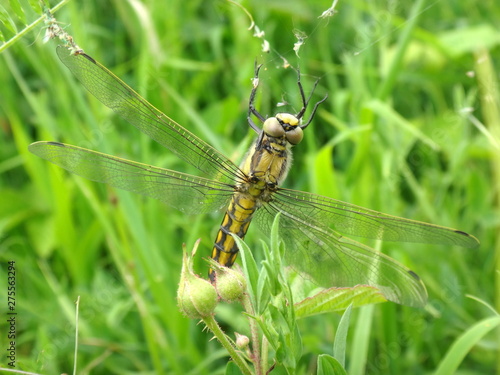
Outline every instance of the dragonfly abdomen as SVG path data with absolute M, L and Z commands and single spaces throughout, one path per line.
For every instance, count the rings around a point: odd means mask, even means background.
M 212 252 L 212 258 L 222 265 L 227 267 L 231 267 L 237 258 L 238 248 L 231 233 L 243 239 L 247 231 L 254 213 L 258 206 L 256 197 L 250 194 L 241 192 L 234 194 L 220 226 Z

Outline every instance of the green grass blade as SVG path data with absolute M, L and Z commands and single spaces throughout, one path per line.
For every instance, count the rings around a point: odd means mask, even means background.
M 455 373 L 463 360 L 470 351 L 486 334 L 500 325 L 500 317 L 498 316 L 485 319 L 477 323 L 471 327 L 458 338 L 449 349 L 446 355 L 440 363 L 434 375 L 450 375 Z
M 352 375 L 361 375 L 365 373 L 365 368 L 368 361 L 368 351 L 373 322 L 374 305 L 369 305 L 360 309 L 355 330 L 350 352 L 351 352 L 350 364 L 348 373 Z

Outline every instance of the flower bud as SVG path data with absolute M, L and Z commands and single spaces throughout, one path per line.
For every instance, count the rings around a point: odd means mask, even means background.
M 188 255 L 184 244 L 183 247 L 183 264 L 177 296 L 178 305 L 181 312 L 190 318 L 195 319 L 205 318 L 213 313 L 217 304 L 217 294 L 213 285 L 209 282 L 195 275 L 193 271 L 193 257 L 200 241 L 197 241 L 194 248 L 191 256 Z
M 219 297 L 223 300 L 227 302 L 232 302 L 240 299 L 246 291 L 246 281 L 242 273 L 236 270 L 225 267 L 221 267 L 218 269 L 216 269 L 216 287 Z
M 236 341 L 235 342 L 237 348 L 241 350 L 247 348 L 249 344 L 249 339 L 247 336 L 239 334 L 240 333 L 235 332 Z

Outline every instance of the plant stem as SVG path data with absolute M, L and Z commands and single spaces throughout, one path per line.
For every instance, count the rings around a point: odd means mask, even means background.
M 242 303 L 245 311 L 249 314 L 249 323 L 251 335 L 252 349 L 252 359 L 254 363 L 255 372 L 257 375 L 261 375 L 263 373 L 263 369 L 265 365 L 261 360 L 261 356 L 259 338 L 259 332 L 258 325 L 254 317 L 255 313 L 248 294 L 245 293 L 242 299 Z
M 222 330 L 216 321 L 213 315 L 208 316 L 210 317 L 203 318 L 203 320 L 206 325 L 211 331 L 219 341 L 226 349 L 229 353 L 232 359 L 242 372 L 243 374 L 248 375 L 252 374 L 251 370 L 244 358 L 240 354 L 240 353 L 235 347 Z
M 29 25 L 27 25 L 24 29 L 20 31 L 14 36 L 6 42 L 0 46 L 0 53 L 8 49 L 12 45 L 22 38 L 25 35 L 29 32 L 35 29 L 40 23 L 45 21 L 45 16 L 43 15 L 37 19 Z M 53 7 L 50 11 L 54 13 L 60 8 L 70 0 L 61 0 L 60 3 Z

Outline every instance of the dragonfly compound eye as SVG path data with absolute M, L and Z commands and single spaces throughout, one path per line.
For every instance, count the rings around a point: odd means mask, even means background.
M 285 131 L 282 125 L 279 120 L 275 117 L 271 117 L 267 119 L 266 119 L 263 125 L 263 130 L 268 136 L 275 137 L 275 138 L 282 137 L 285 135 Z
M 289 143 L 293 145 L 297 145 L 298 144 L 302 141 L 303 137 L 303 132 L 302 128 L 298 127 L 286 132 L 286 138 Z

